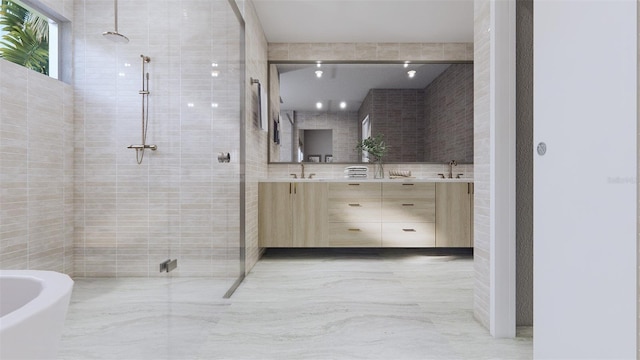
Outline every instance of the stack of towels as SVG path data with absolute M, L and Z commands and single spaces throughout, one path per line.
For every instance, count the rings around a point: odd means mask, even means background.
M 367 166 L 349 166 L 344 169 L 345 177 L 350 178 L 367 178 L 367 174 L 368 170 Z

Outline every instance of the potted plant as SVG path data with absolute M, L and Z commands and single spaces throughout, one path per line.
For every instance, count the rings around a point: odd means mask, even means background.
M 365 152 L 368 156 L 369 162 L 374 162 L 374 178 L 384 178 L 383 161 L 384 156 L 388 153 L 389 146 L 385 143 L 383 134 L 379 134 L 374 137 L 369 137 L 359 142 L 356 147 L 356 150 Z

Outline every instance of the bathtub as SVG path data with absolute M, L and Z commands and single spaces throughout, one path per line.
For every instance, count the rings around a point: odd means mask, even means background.
M 25 270 L 0 270 L 0 359 L 4 360 L 15 359 L 55 359 L 72 290 L 73 282 L 67 275 L 49 271 Z

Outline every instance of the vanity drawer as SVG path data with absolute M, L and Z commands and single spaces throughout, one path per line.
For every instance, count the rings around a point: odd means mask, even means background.
M 355 223 L 329 223 L 329 229 L 328 242 L 330 247 L 381 247 L 381 227 L 380 223 Z
M 385 198 L 382 202 L 382 222 L 435 222 L 435 201 L 419 198 L 410 199 L 402 198 Z
M 413 199 L 418 198 L 433 201 L 435 204 L 435 183 L 413 183 L 404 182 L 400 183 L 382 183 L 382 192 L 383 198 L 408 198 Z
M 381 195 L 381 183 L 371 183 L 359 182 L 337 182 L 329 183 L 329 199 L 353 199 L 370 198 L 379 199 Z
M 380 222 L 381 214 L 381 203 L 379 199 L 357 198 L 359 199 L 330 199 L 328 206 L 328 222 Z
M 435 247 L 435 223 L 382 223 L 382 247 Z

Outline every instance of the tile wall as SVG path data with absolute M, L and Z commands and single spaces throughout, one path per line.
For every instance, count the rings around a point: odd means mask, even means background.
M 298 144 L 299 136 L 299 130 L 307 130 L 320 129 L 333 130 L 332 135 L 333 162 L 353 162 L 358 161 L 358 155 L 354 150 L 355 144 L 349 139 L 357 139 L 359 127 L 358 116 L 358 112 L 305 112 L 297 111 L 294 116 L 295 120 L 293 139 L 292 144 Z M 284 136 L 292 136 L 289 134 L 284 134 Z
M 448 164 L 424 164 L 414 163 L 412 164 L 384 164 L 385 176 L 388 177 L 388 170 L 394 170 L 411 171 L 412 176 L 418 178 L 438 178 L 440 174 L 446 174 L 448 171 Z M 305 163 L 305 175 L 315 174 L 314 178 L 323 179 L 345 179 L 344 175 L 345 167 L 352 165 L 344 163 L 340 164 L 313 164 Z M 264 181 L 271 179 L 280 179 L 291 178 L 290 173 L 300 174 L 301 170 L 300 164 L 283 164 L 270 164 L 267 178 L 261 179 Z M 473 181 L 474 177 L 474 164 L 460 164 L 452 169 L 455 174 L 464 174 L 460 177 Z M 373 164 L 365 164 L 368 168 L 369 177 L 373 177 Z
M 241 35 L 239 23 L 226 0 L 146 0 L 119 3 L 119 31 L 130 38 L 129 44 L 115 44 L 103 38 L 100 33 L 113 28 L 113 2 L 102 0 L 76 0 L 74 7 L 75 116 L 75 271 L 78 276 L 167 276 L 158 272 L 158 264 L 168 258 L 178 258 L 178 268 L 168 276 L 210 276 L 235 278 L 239 271 L 240 206 L 240 152 L 240 65 Z M 135 151 L 126 146 L 141 143 L 141 53 L 152 58 L 147 69 L 150 75 L 149 118 L 147 142 L 159 146 L 156 152 L 146 150 L 142 164 L 137 164 Z M 217 154 L 229 151 L 232 161 L 228 164 L 218 164 Z
M 261 254 L 261 249 L 258 245 L 258 181 L 268 175 L 268 157 L 267 153 L 268 143 L 268 132 L 256 127 L 251 116 L 256 104 L 246 101 L 246 163 L 245 214 L 245 265 L 247 274 L 258 260 Z M 252 1 L 243 1 L 246 39 L 246 98 L 250 99 L 256 96 L 257 86 L 249 84 L 250 78 L 258 79 L 264 85 L 268 84 L 267 55 L 268 45 L 254 7 Z
M 446 162 L 452 159 L 462 162 L 473 162 L 473 145 L 474 141 L 473 124 L 473 66 L 466 64 L 453 64 L 425 88 L 425 108 L 424 115 L 427 120 L 427 125 L 425 129 L 425 136 L 426 144 L 425 148 L 426 158 L 435 162 Z
M 73 230 L 74 226 L 73 201 L 73 91 L 71 86 L 4 60 L 0 58 L 0 269 L 36 269 L 57 271 L 73 275 Z M 41 0 L 43 5 L 64 18 L 73 20 L 73 0 Z
M 486 328 L 490 328 L 490 238 L 491 234 L 490 217 L 491 213 L 490 174 L 491 161 L 490 154 L 490 67 L 491 63 L 490 50 L 490 34 L 487 30 L 490 26 L 490 0 L 474 0 L 474 7 L 474 165 L 475 188 L 474 207 L 474 260 L 475 272 L 474 295 L 474 315 Z
M 73 110 L 73 92 L 71 86 L 0 58 L 0 269 L 33 269 L 58 271 L 73 275 Z

